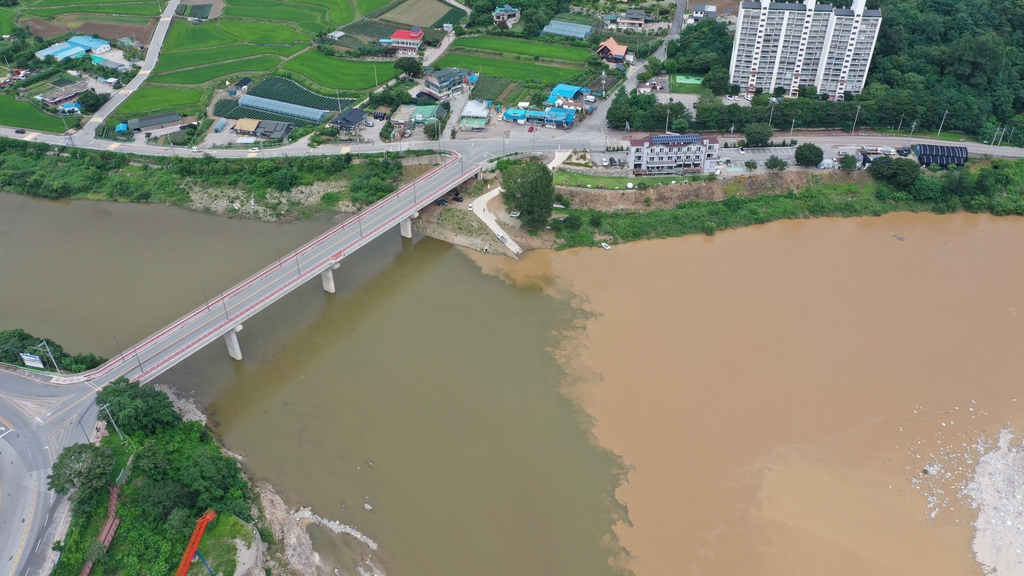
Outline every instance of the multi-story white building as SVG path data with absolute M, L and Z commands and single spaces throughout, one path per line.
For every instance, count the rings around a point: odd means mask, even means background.
M 702 173 L 714 171 L 718 161 L 718 141 L 715 137 L 702 138 L 699 133 L 651 135 L 641 139 L 631 140 L 628 159 L 628 165 L 634 170 L 650 173 Z
M 853 0 L 852 9 L 838 9 L 826 4 L 818 4 L 816 0 L 806 0 L 802 3 L 782 3 L 760 0 L 760 2 L 741 2 L 730 68 L 730 81 L 753 95 L 757 88 L 769 93 L 782 86 L 787 96 L 798 97 L 800 86 L 815 85 L 818 91 L 842 101 L 844 92 L 858 94 L 863 90 L 881 22 L 881 11 L 864 9 L 866 0 Z

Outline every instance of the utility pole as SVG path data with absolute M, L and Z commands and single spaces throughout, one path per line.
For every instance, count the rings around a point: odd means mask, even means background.
M 665 130 L 666 134 L 668 132 L 669 124 L 670 112 L 670 108 L 667 108 L 666 113 L 666 117 Z
M 1015 126 L 1013 127 L 1011 127 L 1011 131 L 1009 136 L 1007 139 L 1009 145 L 1012 146 L 1012 136 L 1014 132 L 1015 128 Z
M 124 362 L 124 358 L 123 351 L 120 346 L 119 342 L 115 335 L 113 335 L 116 344 L 120 355 L 122 364 Z
M 379 84 L 378 81 L 377 73 L 376 68 L 376 64 L 374 63 L 373 65 L 375 81 L 375 86 Z
M 119 429 L 109 410 L 107 405 L 102 405 L 102 407 L 107 413 L 111 423 L 114 425 L 116 431 L 121 439 L 122 442 L 125 442 L 125 438 Z
M 793 132 L 795 127 L 795 118 L 793 118 L 791 124 L 790 139 L 792 139 Z
M 140 378 L 143 373 L 144 373 L 144 369 L 142 365 L 141 360 L 137 352 L 137 348 L 133 343 L 133 351 L 139 365 L 140 371 Z
M 916 119 L 913 123 L 912 121 L 912 126 L 910 134 L 908 137 L 907 145 L 908 147 L 910 146 L 910 142 L 912 138 L 914 130 L 916 127 Z
M 771 126 L 772 122 L 773 115 L 775 106 L 773 104 L 770 108 L 770 111 L 769 126 Z
M 855 118 L 851 132 L 855 134 L 856 124 L 859 118 L 859 112 L 861 108 L 861 105 L 858 105 L 857 110 L 855 117 Z
M 206 301 L 207 309 L 208 313 L 210 310 L 210 306 L 207 295 L 205 291 L 205 287 L 202 283 L 201 286 L 204 296 L 204 300 Z
M 901 117 L 901 119 L 899 123 L 899 126 L 896 131 L 898 132 L 901 130 L 903 119 L 904 121 L 905 114 L 905 112 Z
M 60 367 L 56 362 L 52 354 L 46 341 L 42 340 L 42 344 L 45 348 L 54 366 L 58 373 L 61 373 Z M 38 349 L 44 349 L 39 346 L 34 347 Z
M 1001 130 L 996 131 L 999 133 L 999 140 L 997 144 L 996 143 L 996 147 L 999 147 L 1003 138 L 1005 134 L 1005 125 L 999 129 Z
M 948 107 L 944 112 L 942 120 L 940 123 L 940 126 L 938 130 L 937 135 L 937 139 L 940 134 L 941 136 L 941 131 L 944 125 L 944 122 L 948 113 Z

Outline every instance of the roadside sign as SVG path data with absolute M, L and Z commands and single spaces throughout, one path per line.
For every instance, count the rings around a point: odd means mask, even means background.
M 24 353 L 20 353 L 22 360 L 26 366 L 35 368 L 46 369 L 40 357 L 30 354 Z

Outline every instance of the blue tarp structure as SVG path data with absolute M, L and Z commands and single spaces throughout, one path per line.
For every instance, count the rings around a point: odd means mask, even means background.
M 121 123 L 116 125 L 115 130 L 118 133 L 125 132 L 129 130 L 129 127 L 127 123 Z
M 572 100 L 575 100 L 581 97 L 582 89 L 581 87 L 564 84 L 558 84 L 551 90 L 551 95 L 557 98 Z

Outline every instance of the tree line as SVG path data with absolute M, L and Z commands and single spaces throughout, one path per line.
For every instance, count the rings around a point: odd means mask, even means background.
M 39 357 L 48 370 L 57 371 L 58 367 L 62 371 L 76 373 L 92 369 L 102 364 L 107 360 L 90 353 L 81 353 L 74 355 L 67 353 L 60 344 L 52 340 L 37 337 L 21 329 L 0 330 L 0 362 L 21 366 L 25 365 L 20 353 L 27 353 Z M 58 366 L 54 366 L 55 360 Z

